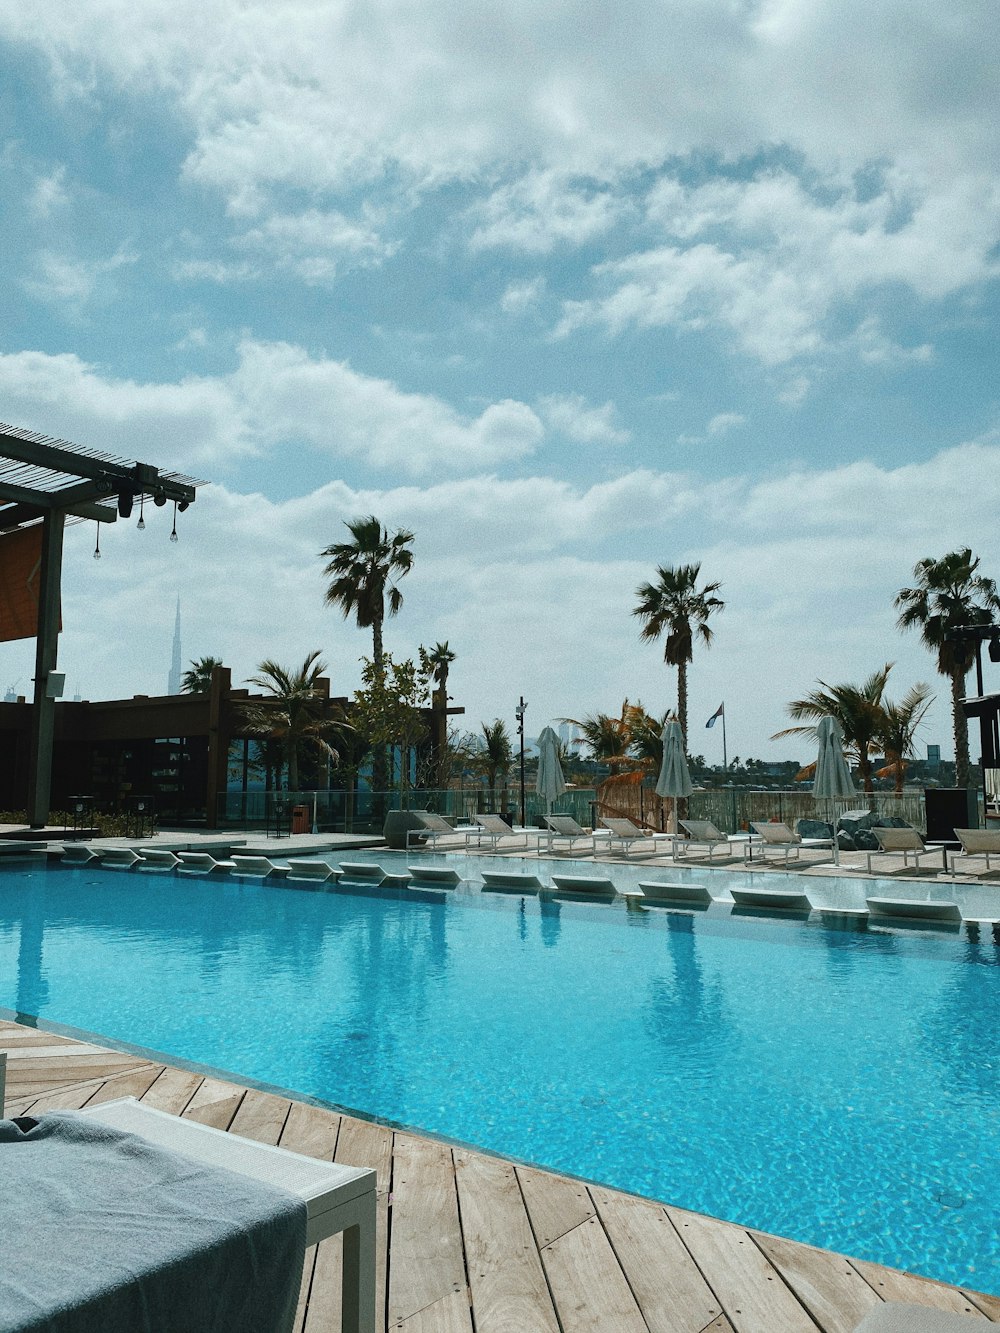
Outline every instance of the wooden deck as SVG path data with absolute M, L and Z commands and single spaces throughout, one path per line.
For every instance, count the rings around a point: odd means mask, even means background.
M 224 1081 L 7 1022 L 0 1022 L 0 1048 L 8 1051 L 6 1115 L 36 1114 L 52 1108 L 72 1109 L 130 1094 L 160 1109 L 300 1152 L 377 1169 L 379 1198 L 378 1329 L 408 1333 L 774 1333 L 848 1333 L 879 1300 L 909 1301 L 967 1315 L 980 1326 L 1000 1320 L 1000 1299 L 959 1289 L 529 1168 Z M 340 1236 L 308 1251 L 295 1333 L 326 1333 L 339 1328 Z

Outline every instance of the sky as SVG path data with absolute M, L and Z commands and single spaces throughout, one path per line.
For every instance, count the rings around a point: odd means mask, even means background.
M 527 701 L 526 730 L 639 701 L 656 715 L 676 706 L 676 673 L 639 634 L 635 590 L 661 566 L 696 562 L 726 604 L 690 667 L 690 751 L 721 761 L 721 728 L 701 729 L 724 700 L 729 756 L 811 759 L 808 742 L 769 739 L 788 722 L 786 704 L 823 682 L 859 681 L 891 661 L 890 698 L 925 680 L 938 696 L 918 741 L 951 750 L 947 684 L 915 634 L 900 635 L 892 602 L 920 559 L 969 545 L 999 580 L 1000 438 L 1000 176 L 994 5 L 988 0 L 683 0 L 482 4 L 482 0 L 266 0 L 79 0 L 71 6 L 27 0 L 0 8 L 1 420 L 207 480 L 169 544 L 170 508 L 103 528 L 98 562 L 93 522 L 67 529 L 60 661 L 69 698 L 165 693 L 178 594 L 184 659 L 221 656 L 241 683 L 265 656 L 293 665 L 320 648 L 337 695 L 354 691 L 371 638 L 324 604 L 323 547 L 346 538 L 345 521 L 368 514 L 414 532 L 414 563 L 385 643 L 397 658 L 446 639 L 456 655 L 449 687 L 470 731 Z M 0 644 L 0 689 L 31 694 L 33 643 Z M 987 688 L 1000 689 L 1000 669 L 987 662 Z

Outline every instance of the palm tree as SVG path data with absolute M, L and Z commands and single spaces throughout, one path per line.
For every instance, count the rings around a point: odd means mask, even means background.
M 385 670 L 382 630 L 385 614 L 397 615 L 403 601 L 397 582 L 412 568 L 413 555 L 410 545 L 415 538 L 412 532 L 401 528 L 391 535 L 374 515 L 346 522 L 353 541 L 329 545 L 319 555 L 328 561 L 324 571 L 331 580 L 325 595 L 325 604 L 339 607 L 345 619 L 354 613 L 359 629 L 371 628 L 373 635 L 373 663 L 379 674 Z M 387 786 L 387 758 L 385 746 L 379 745 L 373 748 L 372 786 L 375 792 L 382 793 Z
M 307 748 L 336 761 L 337 752 L 325 737 L 347 725 L 345 718 L 323 715 L 327 693 L 319 688 L 319 682 L 328 669 L 315 649 L 298 668 L 289 669 L 268 658 L 259 664 L 257 674 L 248 678 L 248 683 L 265 690 L 273 701 L 267 704 L 248 704 L 243 707 L 244 723 L 251 733 L 279 741 L 287 764 L 289 790 L 298 790 L 300 753 Z
M 678 718 L 687 745 L 687 665 L 692 661 L 694 640 L 696 636 L 707 646 L 711 645 L 713 633 L 707 622 L 710 615 L 724 607 L 724 602 L 714 595 L 720 588 L 720 583 L 712 582 L 699 589 L 697 583 L 700 572 L 700 564 L 657 567 L 658 582 L 641 584 L 635 593 L 641 600 L 632 612 L 644 621 L 641 638 L 652 642 L 665 635 L 664 662 L 678 669 Z
M 630 705 L 626 699 L 623 703 L 621 716 L 617 717 L 599 712 L 581 719 L 561 718 L 561 722 L 572 725 L 579 730 L 579 743 L 588 749 L 593 760 L 614 767 L 628 762 L 629 731 L 626 719 Z
M 499 777 L 502 785 L 502 805 L 506 804 L 507 779 L 513 762 L 513 746 L 504 720 L 497 718 L 492 724 L 482 723 L 482 732 L 486 748 L 480 752 L 480 761 L 494 805 L 496 804 L 496 791 Z
M 934 699 L 927 684 L 919 683 L 912 687 L 899 703 L 886 701 L 883 710 L 883 724 L 880 736 L 887 761 L 886 766 L 878 771 L 876 776 L 883 777 L 893 776 L 895 781 L 895 795 L 902 794 L 908 759 L 913 758 L 915 735 Z
M 873 792 L 871 757 L 879 749 L 884 723 L 884 692 L 893 663 L 887 663 L 859 686 L 850 684 L 831 685 L 818 681 L 820 688 L 786 706 L 790 716 L 797 719 L 810 718 L 816 721 L 827 715 L 834 716 L 840 723 L 844 735 L 845 749 L 852 752 L 866 793 Z M 816 726 L 804 725 L 783 729 L 770 739 L 778 739 L 793 735 L 816 738 Z
M 371 628 L 373 633 L 373 662 L 379 671 L 383 665 L 382 627 L 387 611 L 390 616 L 397 615 L 403 600 L 396 582 L 412 568 L 413 554 L 409 548 L 414 539 L 413 532 L 401 529 L 391 535 L 374 515 L 346 522 L 354 541 L 329 545 L 319 554 L 328 561 L 324 571 L 331 579 L 325 595 L 326 604 L 340 608 L 345 619 L 353 613 L 359 628 Z
M 208 693 L 211 688 L 211 678 L 214 667 L 223 665 L 222 659 L 211 656 L 205 656 L 199 659 L 191 661 L 189 668 L 182 676 L 180 687 L 182 693 Z
M 456 653 L 449 648 L 448 641 L 435 644 L 429 652 L 421 648 L 421 665 L 426 664 L 429 676 L 443 696 L 443 707 L 447 704 L 447 685 L 450 665 L 456 660 Z
M 432 779 L 437 788 L 442 789 L 447 785 L 451 764 L 447 751 L 447 711 L 448 697 L 447 688 L 449 667 L 456 659 L 456 655 L 449 647 L 448 641 L 436 644 L 429 652 L 421 645 L 419 652 L 421 669 L 437 687 L 432 694 L 433 721 L 431 747 L 436 760 L 433 766 Z
M 902 611 L 896 624 L 903 630 L 919 627 L 923 644 L 937 654 L 937 670 L 950 680 L 957 785 L 960 789 L 970 786 L 970 763 L 967 721 L 962 707 L 966 676 L 975 659 L 975 642 L 951 639 L 950 632 L 961 627 L 989 625 L 1000 608 L 995 581 L 977 573 L 980 562 L 969 548 L 961 548 L 938 559 L 924 558 L 914 566 L 915 587 L 901 589 L 893 604 Z

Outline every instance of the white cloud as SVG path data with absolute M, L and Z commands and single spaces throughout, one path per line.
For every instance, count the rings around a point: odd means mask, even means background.
M 615 425 L 616 406 L 610 401 L 599 407 L 590 407 L 582 395 L 565 395 L 553 394 L 544 396 L 539 401 L 540 413 L 550 428 L 579 443 L 620 445 L 626 443 L 631 437 L 630 432 Z
M 166 456 L 174 466 L 197 468 L 226 466 L 242 456 L 281 452 L 289 444 L 307 443 L 335 458 L 355 458 L 373 467 L 417 476 L 443 466 L 457 473 L 530 454 L 544 438 L 543 424 L 528 405 L 508 399 L 489 404 L 477 415 L 463 414 L 433 395 L 405 392 L 389 381 L 360 374 L 345 363 L 315 356 L 287 343 L 264 343 L 247 340 L 240 345 L 238 366 L 228 375 L 188 377 L 177 383 L 140 383 L 108 377 L 72 354 L 49 356 L 36 351 L 0 356 L 0 390 L 13 423 L 45 420 L 49 430 L 80 442 L 97 444 L 119 453 Z
M 662 179 L 649 195 L 649 219 L 664 239 L 657 247 L 598 265 L 592 273 L 604 295 L 567 302 L 555 336 L 564 336 L 582 324 L 599 323 L 616 334 L 628 326 L 649 327 L 669 325 L 696 330 L 714 324 L 728 331 L 745 352 L 772 366 L 811 355 L 836 337 L 826 323 L 837 304 L 902 283 L 924 300 L 941 300 L 1000 274 L 995 247 L 1000 228 L 1000 184 L 985 177 L 969 177 L 940 189 L 892 172 L 880 192 L 863 200 L 852 185 L 829 179 L 820 195 L 785 170 L 742 181 L 719 180 L 689 188 L 672 179 Z M 903 355 L 925 360 L 931 353 L 926 345 L 909 352 L 894 348 L 868 316 L 854 336 L 855 346 L 868 361 Z
M 518 315 L 537 305 L 544 295 L 546 284 L 544 277 L 538 276 L 532 279 L 509 284 L 501 296 L 500 305 L 505 314 Z
M 607 233 L 632 205 L 598 182 L 574 180 L 557 171 L 531 172 L 493 191 L 491 195 L 471 208 L 468 217 L 475 225 L 468 243 L 473 251 L 497 248 L 507 248 L 528 253 L 547 253 L 560 244 L 579 246 Z
M 706 432 L 709 437 L 718 437 L 745 423 L 746 417 L 741 414 L 732 412 L 718 413 L 710 419 L 706 428 Z
M 23 285 L 34 296 L 48 303 L 62 307 L 64 312 L 72 316 L 79 315 L 87 305 L 99 295 L 107 296 L 106 283 L 108 276 L 124 266 L 136 264 L 138 256 L 127 248 L 121 248 L 106 259 L 84 259 L 47 249 L 40 251 L 36 257 L 34 275 L 25 279 Z
M 38 219 L 46 219 L 66 206 L 69 197 L 66 185 L 66 170 L 64 166 L 58 166 L 49 173 L 38 176 L 28 198 L 28 208 Z

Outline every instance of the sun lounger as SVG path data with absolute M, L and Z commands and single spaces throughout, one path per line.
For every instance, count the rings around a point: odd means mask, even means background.
M 552 883 L 562 893 L 580 897 L 613 898 L 617 892 L 614 882 L 607 877 L 595 876 L 552 874 Z
M 674 861 L 687 857 L 691 851 L 699 851 L 711 861 L 718 846 L 724 848 L 722 859 L 733 856 L 733 852 L 729 837 L 721 831 L 710 821 L 679 820 L 686 837 L 674 837 L 672 844 L 672 857 Z
M 954 832 L 961 845 L 961 851 L 951 855 L 949 869 L 954 873 L 975 873 L 965 867 L 965 862 L 972 858 L 985 859 L 985 873 L 991 873 L 991 856 L 1000 859 L 1000 829 L 965 829 L 955 828 Z
M 168 850 L 140 847 L 139 852 L 142 864 L 139 869 L 171 869 L 179 865 L 179 859 L 176 854 Z
M 731 893 L 735 904 L 740 907 L 799 912 L 809 912 L 813 906 L 806 893 L 797 890 L 733 887 Z
M 387 874 L 386 870 L 376 863 L 364 862 L 357 863 L 353 862 L 341 862 L 340 866 L 342 873 L 345 878 L 355 879 L 374 880 L 380 883 L 385 879 Z
M 452 887 L 461 881 L 461 875 L 451 867 L 445 866 L 433 866 L 415 865 L 406 867 L 414 882 L 431 883 Z
M 292 881 L 326 882 L 333 876 L 339 877 L 339 872 L 335 872 L 329 864 L 321 860 L 295 859 L 289 858 L 288 863 L 288 868 L 287 880 Z
M 235 873 L 239 875 L 264 878 L 272 874 L 276 868 L 273 862 L 267 857 L 260 855 L 247 855 L 233 854 L 231 858 Z
M 216 859 L 209 852 L 181 851 L 176 854 L 180 872 L 200 872 L 207 873 L 222 868 L 228 868 L 228 863 Z
M 529 830 L 523 829 L 515 832 L 500 815 L 481 813 L 476 815 L 476 826 L 466 831 L 467 845 L 474 844 L 480 849 L 484 841 L 488 842 L 492 851 L 501 850 L 500 843 L 504 844 L 503 850 L 513 849 L 519 846 L 528 847 Z M 538 837 L 534 839 L 537 845 Z
M 701 884 L 684 884 L 655 881 L 640 881 L 638 886 L 646 899 L 653 903 L 661 902 L 687 906 L 707 906 L 714 900 L 707 887 Z
M 886 828 L 875 826 L 871 830 L 879 845 L 878 850 L 867 853 L 867 872 L 872 873 L 872 863 L 875 858 L 887 856 L 897 858 L 902 857 L 904 871 L 909 868 L 909 860 L 912 856 L 914 870 L 919 870 L 919 864 L 922 857 L 936 856 L 941 858 L 942 850 L 940 845 L 927 846 L 918 830 L 914 828 Z
M 415 847 L 434 848 L 441 839 L 452 841 L 462 846 L 467 846 L 467 835 L 472 830 L 458 830 L 439 814 L 425 811 L 410 811 L 409 814 L 420 822 L 421 828 L 406 830 L 406 847 L 408 851 Z
M 949 901 L 937 901 L 926 899 L 913 900 L 882 897 L 869 897 L 866 901 L 872 919 L 879 917 L 886 917 L 957 924 L 961 923 L 962 918 L 960 909 L 956 903 Z
M 783 822 L 751 822 L 751 828 L 760 840 L 758 844 L 761 860 L 768 861 L 768 849 L 774 851 L 774 860 L 780 859 L 782 864 L 787 865 L 790 856 L 798 859 L 803 850 L 830 850 L 832 855 L 833 845 L 833 838 L 802 838 Z
M 86 843 L 72 842 L 62 844 L 62 860 L 68 864 L 86 864 L 100 857 L 101 851 Z
M 217 1167 L 275 1185 L 299 1196 L 306 1205 L 306 1247 L 343 1232 L 342 1333 L 374 1333 L 376 1266 L 376 1172 L 370 1169 L 331 1163 L 248 1139 L 149 1107 L 130 1097 L 85 1108 L 81 1113 L 116 1129 L 134 1133 L 152 1143 L 209 1166 Z
M 592 853 L 595 849 L 595 835 L 592 831 L 585 829 L 572 817 L 563 815 L 551 815 L 545 817 L 547 828 L 546 838 L 547 848 L 550 853 L 557 853 L 561 844 L 564 851 L 571 853 L 579 850 L 582 843 Z
M 658 851 L 655 837 L 653 833 L 638 826 L 631 819 L 623 817 L 602 817 L 602 823 L 611 835 L 599 845 L 602 853 L 606 850 L 611 854 L 617 848 L 627 859 L 633 851 L 638 852 L 644 843 L 646 853 L 652 855 Z
M 102 850 L 101 865 L 120 868 L 129 868 L 143 859 L 132 848 L 124 847 L 109 847 Z
M 543 887 L 541 881 L 536 874 L 502 870 L 483 870 L 482 875 L 486 888 L 492 890 L 499 889 L 505 891 L 536 891 Z

